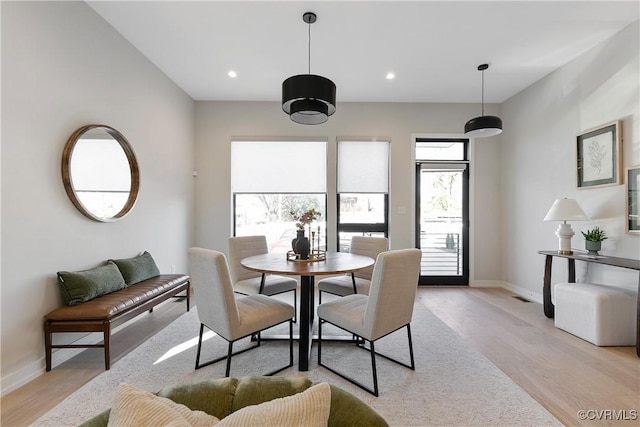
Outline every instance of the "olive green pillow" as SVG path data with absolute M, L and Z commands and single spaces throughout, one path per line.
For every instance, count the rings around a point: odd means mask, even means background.
M 127 287 L 147 279 L 160 275 L 159 270 L 151 254 L 146 251 L 136 257 L 125 259 L 118 259 L 112 260 L 117 266 L 125 280 Z
M 63 298 L 67 305 L 74 306 L 90 300 L 99 296 L 104 295 L 127 287 L 125 281 L 117 266 L 109 260 L 105 265 L 88 270 L 72 272 L 68 271 L 61 271 L 57 273 L 58 280 L 62 293 Z

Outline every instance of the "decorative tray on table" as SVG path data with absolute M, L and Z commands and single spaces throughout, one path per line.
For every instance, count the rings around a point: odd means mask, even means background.
M 297 262 L 311 262 L 326 261 L 326 251 L 320 250 L 314 250 L 316 249 L 310 251 L 308 259 L 302 259 L 300 254 L 297 254 L 293 251 L 287 251 L 287 260 Z

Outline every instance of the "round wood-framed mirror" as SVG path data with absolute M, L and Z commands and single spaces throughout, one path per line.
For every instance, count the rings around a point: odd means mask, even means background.
M 82 214 L 91 219 L 102 222 L 113 222 L 125 216 L 133 207 L 137 199 L 140 184 L 138 163 L 130 143 L 120 132 L 109 126 L 98 124 L 90 124 L 77 129 L 66 142 L 62 157 L 62 177 L 65 190 L 72 203 Z

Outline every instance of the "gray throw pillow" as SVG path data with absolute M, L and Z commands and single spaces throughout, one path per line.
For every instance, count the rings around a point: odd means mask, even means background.
M 115 263 L 123 276 L 127 286 L 129 286 L 147 279 L 160 275 L 159 270 L 151 254 L 145 251 L 141 255 L 131 258 L 110 260 Z
M 108 261 L 105 265 L 88 270 L 71 272 L 72 271 L 61 271 L 57 273 L 58 280 L 62 293 L 63 298 L 67 305 L 74 306 L 90 300 L 99 296 L 107 294 L 125 288 L 126 284 L 123 277 L 118 268 L 113 262 Z

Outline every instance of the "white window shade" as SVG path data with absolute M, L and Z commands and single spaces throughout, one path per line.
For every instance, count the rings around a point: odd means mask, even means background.
M 388 193 L 389 171 L 389 141 L 338 141 L 337 189 L 338 193 Z
M 327 145 L 326 141 L 232 141 L 231 150 L 231 185 L 233 193 L 326 193 Z

